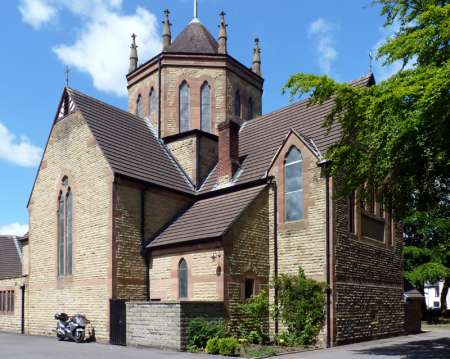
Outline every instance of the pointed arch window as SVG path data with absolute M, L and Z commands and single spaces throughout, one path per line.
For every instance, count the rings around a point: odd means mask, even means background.
M 57 234 L 58 232 L 58 277 L 63 277 L 72 275 L 73 240 L 73 196 L 71 188 L 70 189 L 68 178 L 64 177 L 61 184 L 61 189 L 59 193 L 57 217 L 58 229 Z
M 179 265 L 178 271 L 179 279 L 179 298 L 187 298 L 188 296 L 188 268 L 186 260 L 184 258 L 180 260 Z
M 247 120 L 251 120 L 253 118 L 254 114 L 254 108 L 253 99 L 251 98 L 249 98 L 247 106 Z
M 285 203 L 285 218 L 286 222 L 302 220 L 304 217 L 304 202 L 303 179 L 303 161 L 301 153 L 296 147 L 292 147 L 289 151 L 285 159 L 284 170 L 284 180 L 285 189 L 284 187 Z
M 210 86 L 207 81 L 202 85 L 201 90 L 201 130 L 202 130 L 206 132 L 211 132 L 211 90 Z
M 136 115 L 142 118 L 144 117 L 144 108 L 143 99 L 141 95 L 139 95 L 136 102 Z
M 242 116 L 241 115 L 241 97 L 240 92 L 238 89 L 235 93 L 234 106 L 234 115 L 238 117 Z
M 153 87 L 152 87 L 149 94 L 149 115 L 152 119 L 154 116 L 155 113 L 156 115 L 158 106 L 157 99 L 157 94 Z
M 179 114 L 180 128 L 180 132 L 184 132 L 189 130 L 189 95 L 189 87 L 187 83 L 188 82 L 183 82 L 180 87 L 179 94 Z

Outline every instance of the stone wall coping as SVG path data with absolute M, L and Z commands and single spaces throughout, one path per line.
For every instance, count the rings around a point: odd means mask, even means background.
M 225 302 L 221 301 L 165 301 L 159 302 L 139 301 L 130 301 L 125 304 L 142 305 L 177 305 L 182 304 L 180 305 L 206 304 L 204 305 L 213 304 L 222 304 Z

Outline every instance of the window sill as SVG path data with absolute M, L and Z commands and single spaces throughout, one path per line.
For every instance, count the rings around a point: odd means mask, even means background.
M 279 229 L 284 230 L 301 230 L 306 228 L 307 227 L 307 223 L 306 219 L 302 219 L 302 220 L 286 222 L 279 223 Z

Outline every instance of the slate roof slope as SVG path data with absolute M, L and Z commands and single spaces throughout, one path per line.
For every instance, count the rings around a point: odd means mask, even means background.
M 86 121 L 98 144 L 115 173 L 166 187 L 187 193 L 193 193 L 193 187 L 163 144 L 158 140 L 147 125 L 146 120 L 95 99 L 71 88 L 66 88 L 75 105 L 76 109 L 80 111 Z
M 22 276 L 22 265 L 20 255 L 18 252 L 22 250 L 20 241 L 14 236 L 0 236 L 0 279 L 13 278 Z
M 256 198 L 267 185 L 258 186 L 213 197 L 197 201 L 180 216 L 168 227 L 155 237 L 148 247 L 152 248 L 184 242 L 190 242 L 205 239 L 219 238 L 224 234 L 241 214 Z
M 167 52 L 174 53 L 185 53 L 208 54 L 218 54 L 218 43 L 206 28 L 204 25 L 199 22 L 191 22 L 177 37 L 168 49 Z
M 241 173 L 234 184 L 239 184 L 263 178 L 274 156 L 287 135 L 292 129 L 307 139 L 318 149 L 321 154 L 325 153 L 328 148 L 339 140 L 342 134 L 340 126 L 336 123 L 329 130 L 321 126 L 333 107 L 333 99 L 329 100 L 321 105 L 311 105 L 307 99 L 282 109 L 252 120 L 245 122 L 239 133 L 239 157 L 245 159 L 241 165 Z M 214 168 L 199 191 L 206 192 L 215 189 L 217 182 L 217 168 Z M 355 86 L 367 86 L 374 82 L 373 75 L 369 75 L 349 83 Z

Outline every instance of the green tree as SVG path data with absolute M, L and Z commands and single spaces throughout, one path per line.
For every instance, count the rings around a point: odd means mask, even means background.
M 402 220 L 409 228 L 406 237 L 412 247 L 407 249 L 406 276 L 413 281 L 445 279 L 448 287 L 448 232 L 450 183 L 450 0 L 373 0 L 374 5 L 381 5 L 381 15 L 385 17 L 385 26 L 399 28 L 394 35 L 387 38 L 376 55 L 387 66 L 399 61 L 404 65 L 401 70 L 386 80 L 369 87 L 360 87 L 339 83 L 328 77 L 299 73 L 292 76 L 284 88 L 294 98 L 310 94 L 311 104 L 320 104 L 329 99 L 334 98 L 334 107 L 324 123 L 328 127 L 337 122 L 343 130 L 342 140 L 330 148 L 326 155 L 331 162 L 331 173 L 343 179 L 338 196 L 348 196 L 354 188 L 365 188 L 367 193 L 374 191 L 381 193 L 387 206 L 397 220 Z

